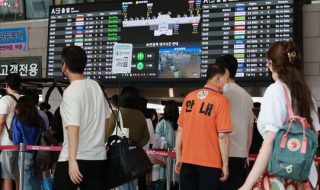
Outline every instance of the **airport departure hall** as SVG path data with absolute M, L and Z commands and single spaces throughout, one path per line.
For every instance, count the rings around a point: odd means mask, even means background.
M 0 0 L 0 190 L 320 190 L 320 121 L 320 0 L 109 0 Z

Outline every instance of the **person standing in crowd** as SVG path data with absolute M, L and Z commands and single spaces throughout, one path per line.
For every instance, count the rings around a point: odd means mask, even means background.
M 110 115 L 110 109 L 105 99 L 102 91 L 98 83 L 93 80 L 85 78 L 83 73 L 87 62 L 87 57 L 86 53 L 81 47 L 75 46 L 64 47 L 62 54 L 62 63 L 61 72 L 70 80 L 70 85 L 65 89 L 60 109 L 63 125 L 63 131 L 64 137 L 63 148 L 61 152 L 56 167 L 53 188 L 55 190 L 60 190 L 64 189 L 71 190 L 93 190 L 105 190 L 105 171 L 106 149 L 104 143 L 105 130 L 108 125 L 108 119 Z
M 49 128 L 50 123 L 49 120 L 48 116 L 47 115 L 44 111 L 40 109 L 38 105 L 39 103 L 39 95 L 37 91 L 35 90 L 26 90 L 25 95 L 30 97 L 33 101 L 33 102 L 37 109 L 38 113 L 41 117 L 43 120 L 45 124 L 45 128 Z
M 146 149 L 150 149 L 153 146 L 155 133 L 151 118 L 151 114 L 149 110 L 147 109 L 147 105 L 148 101 L 145 97 L 141 97 L 140 100 L 140 106 L 139 110 L 144 114 L 146 121 L 148 129 L 149 135 L 149 140 L 145 146 L 142 148 Z M 140 190 L 142 188 L 138 189 Z
M 156 138 L 159 139 L 158 142 L 162 138 L 164 139 L 167 145 L 166 149 L 167 148 L 170 148 L 171 150 L 175 147 L 176 131 L 178 127 L 177 122 L 179 115 L 179 111 L 178 106 L 176 102 L 172 100 L 169 100 L 165 105 L 163 117 L 163 119 L 157 124 L 156 129 Z M 166 166 L 162 166 L 164 167 L 160 167 L 160 180 L 165 180 L 166 178 Z
M 158 114 L 156 110 L 154 109 L 148 109 L 148 111 L 150 111 L 151 116 L 151 120 L 153 124 L 154 130 L 155 131 L 156 130 L 156 126 L 158 122 Z
M 224 86 L 223 93 L 227 98 L 229 102 L 230 108 L 231 119 L 232 133 L 229 134 L 230 139 L 229 156 L 229 176 L 226 182 L 221 182 L 219 189 L 224 190 L 236 190 L 242 186 L 246 178 L 247 163 L 247 159 L 252 140 L 254 118 L 252 110 L 253 108 L 253 102 L 252 98 L 248 93 L 248 92 L 235 83 L 235 78 L 238 66 L 237 59 L 231 55 L 225 55 L 217 58 L 216 62 L 224 65 L 228 70 L 230 74 L 229 82 Z
M 257 158 L 253 167 L 243 186 L 239 190 L 251 190 L 253 186 L 267 168 L 268 163 L 276 134 L 282 126 L 284 126 L 288 120 L 288 111 L 286 106 L 286 102 L 284 88 L 288 90 L 293 107 L 293 111 L 300 116 L 305 117 L 310 125 L 318 132 L 320 128 L 317 113 L 316 105 L 311 95 L 311 92 L 303 76 L 303 65 L 302 56 L 298 48 L 293 42 L 281 41 L 272 44 L 267 53 L 268 67 L 272 74 L 272 77 L 275 82 L 268 87 L 263 97 L 258 122 L 258 128 L 260 133 L 264 139 L 263 143 Z
M 132 140 L 136 143 L 141 147 L 145 146 L 148 142 L 150 138 L 146 121 L 144 114 L 138 109 L 140 105 L 141 98 L 138 91 L 135 87 L 130 86 L 124 87 L 121 91 L 119 96 L 120 100 L 120 109 L 116 116 L 118 120 L 118 113 L 121 115 L 123 126 L 122 130 L 125 134 L 124 135 Z M 113 115 L 110 118 L 110 124 L 106 132 L 106 140 L 113 134 L 115 135 L 116 127 L 116 120 Z M 137 184 L 137 180 L 134 180 L 115 189 L 119 190 L 136 190 Z M 118 128 L 118 135 L 121 133 Z
M 13 190 L 13 180 L 15 180 L 17 190 L 19 189 L 19 179 L 18 160 L 18 156 L 16 152 L 10 151 L 2 151 L 0 156 L 1 166 L 1 176 L 3 180 L 1 190 Z M 0 145 L 11 145 L 13 144 L 9 137 L 8 133 L 5 125 L 7 125 L 9 129 L 11 126 L 13 116 L 16 105 L 16 100 L 7 95 L 0 99 Z M 7 93 L 13 95 L 17 99 L 21 98 L 19 92 L 20 87 L 21 79 L 19 74 L 9 74 L 5 80 L 6 85 L 5 89 Z
M 188 94 L 184 100 L 178 121 L 178 130 L 176 138 L 176 172 L 180 174 L 180 182 L 182 190 L 217 190 L 219 183 L 219 179 L 223 181 L 227 180 L 229 174 L 228 167 L 229 140 L 228 133 L 232 132 L 228 99 L 222 95 L 223 86 L 228 82 L 229 72 L 224 65 L 218 63 L 209 65 L 207 72 L 207 82 L 205 86 Z
M 40 103 L 39 107 L 41 111 L 45 112 L 48 118 L 49 122 L 50 125 L 51 123 L 53 118 L 53 114 L 50 112 L 51 106 L 48 102 L 44 102 Z
M 50 127 L 50 121 L 47 113 L 39 108 L 38 103 L 39 105 L 39 95 L 37 90 L 33 90 L 27 89 L 25 93 L 25 95 L 30 97 L 32 100 L 35 106 L 38 113 L 42 119 L 44 123 L 44 128 L 47 129 Z M 51 178 L 50 171 L 48 170 L 46 170 L 42 172 L 43 180 L 43 186 L 50 187 L 52 187 L 52 182 L 50 178 Z
M 145 97 L 141 97 L 139 102 L 139 107 L 138 109 L 144 114 L 148 129 L 149 135 L 149 140 L 146 145 L 144 145 L 143 149 L 150 149 L 150 147 L 152 147 L 154 140 L 154 128 L 151 120 L 151 116 L 148 112 L 147 105 L 148 101 Z M 142 176 L 138 179 L 138 189 L 141 190 L 147 190 L 147 174 L 146 174 Z
M 175 142 L 176 136 L 175 131 L 176 131 L 178 127 L 177 123 L 179 115 L 179 111 L 177 103 L 173 100 L 169 100 L 165 105 L 163 117 L 157 125 L 156 128 L 156 138 L 160 139 L 158 138 L 164 137 L 164 138 L 167 143 L 167 148 L 173 149 L 175 146 Z
M 259 133 L 257 126 L 257 122 L 260 110 L 261 104 L 260 102 L 254 102 L 253 105 L 254 122 L 253 127 L 253 131 L 251 147 L 250 146 L 249 154 L 258 154 L 263 141 L 263 139 Z
M 33 102 L 31 98 L 27 96 L 22 96 L 18 101 L 15 109 L 16 115 L 13 119 L 12 125 L 13 129 L 13 143 L 17 145 L 20 143 L 23 143 L 27 145 L 36 145 L 37 138 L 39 137 L 41 127 L 42 128 L 46 128 L 43 120 L 39 114 L 36 107 Z M 41 190 L 42 175 L 42 171 L 38 170 L 34 170 L 33 156 L 33 152 L 29 151 L 25 152 L 24 167 L 24 179 L 23 184 L 24 190 Z

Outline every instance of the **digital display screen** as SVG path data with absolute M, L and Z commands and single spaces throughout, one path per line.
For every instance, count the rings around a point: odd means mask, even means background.
M 273 42 L 283 40 L 295 40 L 296 19 L 294 0 L 246 1 L 248 0 L 175 0 L 170 3 L 159 0 L 145 0 L 143 1 L 128 1 L 105 3 L 83 4 L 58 6 L 50 8 L 48 39 L 48 54 L 47 77 L 52 77 L 58 80 L 65 80 L 60 71 L 61 63 L 61 52 L 64 46 L 77 45 L 82 47 L 86 50 L 88 57 L 88 63 L 84 75 L 107 82 L 120 76 L 112 73 L 113 47 L 115 43 L 128 43 L 133 45 L 132 56 L 131 73 L 120 75 L 126 80 L 148 80 L 155 81 L 164 79 L 175 80 L 193 79 L 201 81 L 205 79 L 207 66 L 215 63 L 215 58 L 225 54 L 235 55 L 239 63 L 236 78 L 242 81 L 271 80 L 269 74 L 266 63 L 266 51 Z

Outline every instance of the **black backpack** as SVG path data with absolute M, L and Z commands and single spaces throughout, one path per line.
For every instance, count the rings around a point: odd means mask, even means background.
M 42 171 L 51 169 L 54 163 L 57 161 L 58 157 L 56 152 L 50 151 L 34 151 L 33 155 L 34 165 L 34 169 Z M 47 129 L 43 127 L 40 131 L 39 135 L 37 139 L 36 144 L 38 146 L 58 146 L 58 142 L 55 136 L 55 134 L 53 130 L 49 129 Z
M 60 112 L 60 107 L 58 107 L 55 111 L 53 115 L 53 117 L 50 125 L 50 129 L 54 131 L 55 132 L 55 136 L 58 142 L 58 143 L 62 143 L 64 141 L 63 132 L 63 127 L 62 120 Z

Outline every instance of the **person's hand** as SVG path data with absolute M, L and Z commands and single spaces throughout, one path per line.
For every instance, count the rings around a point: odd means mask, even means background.
M 220 179 L 220 181 L 224 182 L 225 181 L 227 180 L 229 175 L 229 171 L 228 166 L 225 166 L 225 164 L 222 168 L 222 175 Z
M 177 174 L 181 174 L 180 173 L 182 163 L 179 161 L 177 161 L 175 165 L 175 171 Z
M 82 181 L 83 177 L 79 170 L 78 164 L 76 160 L 69 160 L 69 174 L 71 181 L 75 184 L 80 184 Z

